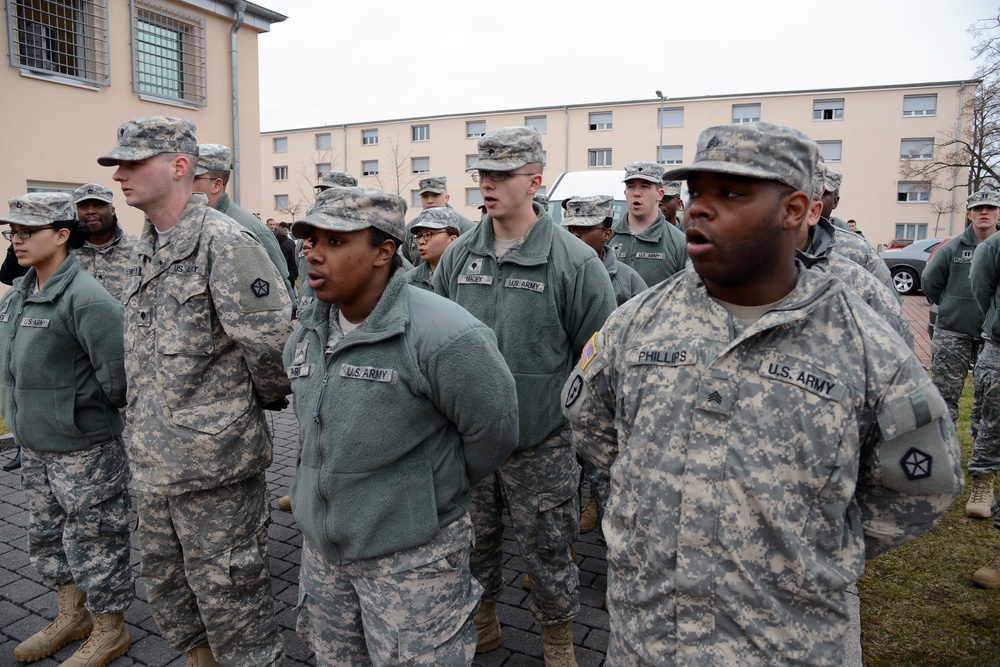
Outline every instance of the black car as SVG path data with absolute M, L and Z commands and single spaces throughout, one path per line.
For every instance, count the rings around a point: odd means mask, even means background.
M 920 288 L 921 275 L 931 254 L 939 245 L 951 237 L 936 237 L 932 238 L 917 240 L 905 248 L 882 251 L 879 255 L 886 263 L 890 271 L 895 289 L 901 294 L 915 294 Z

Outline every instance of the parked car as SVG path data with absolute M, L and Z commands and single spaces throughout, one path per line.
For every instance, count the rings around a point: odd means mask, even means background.
M 904 248 L 883 251 L 878 254 L 886 263 L 890 271 L 894 286 L 899 293 L 904 295 L 915 294 L 920 288 L 920 279 L 930 254 L 944 241 L 951 237 L 937 237 L 917 240 Z
M 913 243 L 913 239 L 903 238 L 893 238 L 888 244 L 885 249 L 888 250 L 904 248 L 908 246 Z

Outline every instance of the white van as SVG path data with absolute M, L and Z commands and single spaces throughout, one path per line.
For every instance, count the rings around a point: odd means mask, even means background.
M 585 171 L 566 172 L 560 175 L 549 189 L 547 194 L 550 204 L 549 210 L 554 224 L 560 224 L 562 217 L 562 202 L 572 197 L 581 196 L 609 195 L 615 197 L 615 220 L 619 219 L 627 210 L 627 204 L 624 193 L 625 187 L 623 180 L 625 176 L 625 170 L 595 170 Z

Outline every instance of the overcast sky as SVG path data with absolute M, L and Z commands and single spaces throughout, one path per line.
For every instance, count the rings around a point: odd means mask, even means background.
M 669 97 L 693 96 L 958 80 L 973 77 L 971 23 L 998 15 L 998 0 L 838 0 L 830 3 L 807 0 L 673 0 L 620 2 L 585 0 L 514 0 L 483 2 L 464 0 L 256 0 L 259 4 L 289 17 L 260 36 L 261 124 L 263 131 L 442 114 L 581 103 L 654 99 L 657 88 Z

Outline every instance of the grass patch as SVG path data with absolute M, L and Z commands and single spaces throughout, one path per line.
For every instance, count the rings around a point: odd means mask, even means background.
M 862 649 L 866 667 L 913 665 L 927 666 L 1000 665 L 1000 590 L 980 589 L 971 579 L 973 573 L 988 562 L 1000 549 L 1000 534 L 989 519 L 970 519 L 965 516 L 965 505 L 970 491 L 968 486 L 933 529 L 916 540 L 868 562 L 865 574 L 859 583 L 861 605 Z M 960 420 L 957 428 L 962 447 L 963 471 L 972 452 L 969 418 L 972 400 L 972 380 L 966 384 L 960 404 Z

